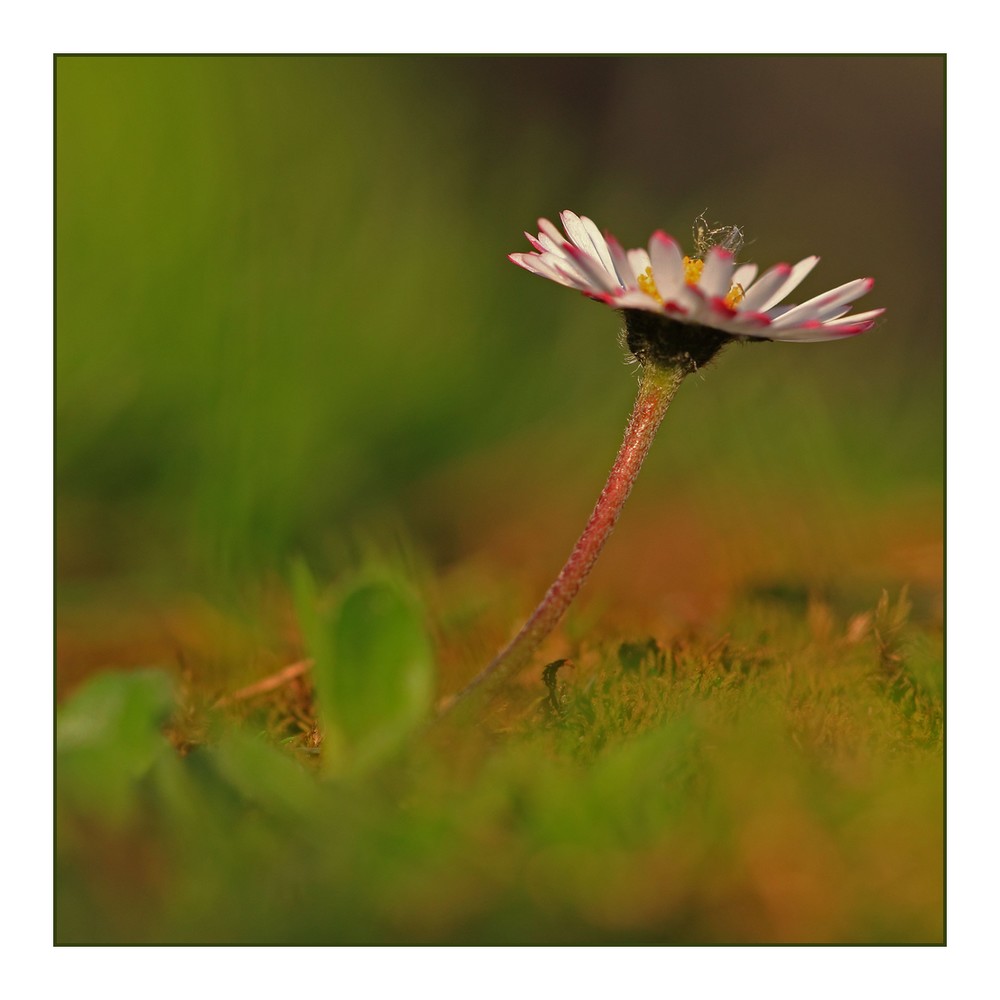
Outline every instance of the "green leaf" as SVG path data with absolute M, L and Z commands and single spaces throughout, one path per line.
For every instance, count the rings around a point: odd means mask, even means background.
M 136 784 L 169 745 L 161 730 L 174 708 L 173 682 L 168 674 L 158 669 L 104 672 L 90 679 L 58 710 L 56 723 L 57 789 L 73 805 L 85 812 L 98 815 L 114 824 L 122 824 L 134 813 Z
M 241 797 L 246 802 L 262 808 L 268 815 L 291 818 L 301 823 L 308 823 L 316 814 L 318 803 L 316 778 L 304 769 L 301 765 L 271 743 L 263 736 L 237 730 L 224 734 L 217 744 L 206 751 L 216 770 Z
M 321 698 L 320 691 L 326 688 L 321 676 L 327 674 L 333 658 L 328 613 L 321 606 L 315 582 L 305 561 L 300 559 L 294 562 L 292 568 L 292 585 L 297 614 L 306 650 L 314 663 L 313 676 L 317 692 L 317 699 Z M 323 739 L 322 755 L 326 769 L 337 772 L 345 768 L 347 757 L 347 750 L 344 737 L 334 717 L 323 711 L 321 702 L 320 710 Z
M 315 661 L 314 676 L 319 714 L 324 732 L 324 759 L 332 770 L 362 770 L 388 755 L 427 714 L 433 697 L 434 661 L 420 605 L 404 581 L 386 571 L 365 573 L 342 589 L 334 607 L 325 614 L 318 609 L 314 584 L 303 564 L 295 569 L 295 587 L 306 646 Z

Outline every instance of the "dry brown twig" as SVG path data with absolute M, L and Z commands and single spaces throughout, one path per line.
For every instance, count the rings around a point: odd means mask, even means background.
M 306 673 L 312 668 L 314 660 L 308 659 L 291 664 L 264 678 L 229 695 L 221 697 L 215 704 L 217 708 L 252 698 L 258 695 L 270 693 Z

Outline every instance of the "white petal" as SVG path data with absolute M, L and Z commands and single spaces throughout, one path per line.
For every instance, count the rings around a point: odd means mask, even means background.
M 541 258 L 537 254 L 526 252 L 516 252 L 508 255 L 508 259 L 521 267 L 534 273 L 539 273 L 537 267 L 537 263 Z
M 854 323 L 864 323 L 873 320 L 882 315 L 885 311 L 884 307 L 875 309 L 833 320 L 825 324 L 829 327 L 836 328 L 850 325 Z
M 706 258 L 698 283 L 698 288 L 710 298 L 723 297 L 728 293 L 732 285 L 732 276 L 734 268 L 733 255 L 728 251 L 720 247 L 716 246 L 711 249 Z
M 561 237 L 558 241 L 554 240 L 546 233 L 540 232 L 538 236 L 538 242 L 544 250 L 559 257 L 565 258 L 568 256 L 564 248 L 566 240 Z
M 756 313 L 749 315 L 738 312 L 733 318 L 722 326 L 726 331 L 735 335 L 764 339 L 771 339 L 770 325 L 759 318 L 762 314 Z
M 567 280 L 569 284 L 583 291 L 602 292 L 606 290 L 599 284 L 593 281 L 589 275 L 576 268 L 569 260 L 564 261 L 550 256 L 545 262 L 553 272 L 562 276 Z
M 697 287 L 690 286 L 682 280 L 669 296 L 663 296 L 665 306 L 669 303 L 679 307 L 686 315 L 686 320 L 690 322 L 698 322 L 710 315 L 710 307 L 705 297 Z
M 864 331 L 868 327 L 864 326 L 860 329 L 849 327 L 844 328 L 832 327 L 826 324 L 819 324 L 813 327 L 795 328 L 788 330 L 772 330 L 771 337 L 774 341 L 801 343 L 812 343 L 840 339 L 855 335 Z
M 587 274 L 570 259 L 548 253 L 540 254 L 525 253 L 509 255 L 511 260 L 528 270 L 539 275 L 562 284 L 582 290 L 592 290 L 593 283 Z
M 840 318 L 850 311 L 851 305 L 846 305 L 838 303 L 835 305 L 829 306 L 817 312 L 815 318 L 824 323 Z
M 817 320 L 823 322 L 838 318 L 848 312 L 852 306 L 837 304 L 816 310 L 812 313 L 798 321 L 799 325 L 807 320 Z M 779 318 L 798 308 L 796 305 L 789 304 L 787 305 L 773 307 L 767 311 L 767 315 L 772 323 L 776 323 Z
M 732 276 L 732 283 L 741 285 L 745 293 L 749 289 L 753 281 L 757 274 L 758 268 L 756 264 L 752 263 L 748 263 L 738 266 Z
M 603 271 L 605 276 L 601 278 L 594 276 L 594 280 L 601 284 L 610 283 L 609 288 L 622 287 L 609 254 L 605 240 L 591 220 L 579 217 L 574 212 L 567 210 L 561 213 L 561 219 L 572 244 L 575 246 Z M 587 269 L 588 276 L 594 274 L 588 264 Z M 578 259 L 579 267 L 585 267 Z M 571 254 L 575 259 L 577 255 Z
M 551 221 L 544 218 L 538 219 L 539 235 L 540 241 L 543 235 L 548 236 L 555 244 L 560 245 L 565 242 L 566 238 Z
M 884 313 L 883 307 L 852 315 L 847 315 L 831 321 L 822 323 L 814 321 L 802 325 L 776 330 L 773 339 L 784 341 L 805 343 L 836 339 L 840 339 L 867 331 L 874 325 L 876 318 Z
M 623 292 L 616 298 L 616 308 L 626 308 L 657 312 L 663 312 L 660 304 L 652 297 L 637 289 L 631 289 Z
M 620 282 L 625 289 L 637 289 L 636 274 L 623 247 L 615 238 L 609 235 L 607 239 L 608 250 Z
M 810 256 L 800 261 L 792 267 L 784 283 L 772 293 L 765 302 L 758 304 L 759 311 L 764 312 L 785 298 L 800 284 L 816 265 L 820 258 L 816 256 Z
M 593 249 L 590 236 L 581 219 L 573 212 L 566 210 L 559 215 L 564 228 L 572 243 L 585 252 L 592 253 Z
M 674 297 L 676 290 L 685 284 L 683 258 L 678 243 L 661 231 L 657 231 L 649 241 L 649 254 L 655 282 L 659 293 L 664 301 Z
M 607 241 L 593 221 L 587 217 L 581 217 L 581 221 L 587 231 L 594 249 L 599 259 L 611 276 L 617 277 L 617 273 L 609 251 L 609 247 Z
M 651 266 L 650 258 L 643 248 L 627 250 L 627 255 L 630 265 L 636 277 L 644 274 Z
M 546 252 L 541 255 L 544 261 L 551 266 L 558 267 L 572 275 L 583 281 L 588 281 L 585 271 L 578 265 L 568 252 L 561 250 L 558 252 Z
M 771 299 L 776 289 L 780 288 L 787 280 L 792 269 L 786 264 L 777 264 L 765 272 L 749 289 L 739 304 L 740 310 L 764 311 L 762 305 Z
M 601 263 L 584 250 L 572 246 L 569 251 L 571 260 L 594 287 L 607 292 L 617 291 L 620 287 L 616 278 L 612 277 L 604 268 Z
M 510 260 L 530 272 L 569 287 L 579 287 L 579 282 L 569 279 L 559 272 L 540 256 L 532 253 L 515 253 L 508 255 Z
M 790 309 L 773 322 L 778 328 L 800 324 L 809 319 L 820 318 L 821 313 L 851 302 L 867 293 L 873 285 L 873 281 L 868 278 L 857 279 L 817 296 Z

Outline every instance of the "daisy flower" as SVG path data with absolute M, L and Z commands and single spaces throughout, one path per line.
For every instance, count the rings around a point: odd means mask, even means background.
M 795 305 L 782 304 L 819 262 L 818 256 L 809 256 L 793 265 L 779 263 L 760 274 L 755 263 L 737 264 L 734 254 L 742 240 L 737 227 L 709 229 L 700 217 L 696 232 L 696 256 L 685 256 L 677 241 L 659 229 L 651 236 L 647 249 L 625 250 L 611 234 L 604 235 L 590 219 L 565 210 L 560 216 L 566 235 L 547 219 L 540 219 L 537 238 L 525 233 L 535 252 L 511 253 L 509 259 L 524 269 L 581 292 L 618 310 L 643 312 L 674 323 L 694 325 L 723 333 L 728 337 L 803 342 L 831 340 L 855 335 L 871 329 L 883 308 L 849 315 L 853 303 L 873 287 L 873 279 L 861 277 Z M 709 237 L 724 233 L 724 238 L 712 246 Z
M 549 221 L 541 218 L 537 238 L 526 234 L 534 252 L 512 253 L 509 258 L 524 269 L 581 292 L 624 313 L 626 345 L 641 366 L 638 394 L 623 441 L 607 481 L 590 518 L 564 566 L 537 608 L 511 642 L 448 704 L 452 704 L 489 678 L 525 665 L 574 599 L 613 529 L 666 410 L 684 378 L 709 361 L 728 343 L 747 340 L 822 341 L 852 336 L 872 328 L 882 308 L 850 315 L 851 305 L 874 285 L 871 278 L 859 278 L 794 306 L 783 303 L 819 262 L 813 255 L 793 265 L 777 264 L 758 276 L 756 264 L 735 262 L 743 235 L 737 227 L 710 227 L 701 216 L 695 223 L 693 256 L 685 256 L 677 242 L 661 231 L 654 232 L 646 249 L 625 250 L 611 235 L 603 235 L 591 219 L 566 211 L 561 216 L 565 234 Z

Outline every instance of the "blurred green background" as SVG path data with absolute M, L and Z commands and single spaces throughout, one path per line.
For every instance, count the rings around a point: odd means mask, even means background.
M 249 649 L 296 642 L 281 613 L 253 632 L 297 553 L 333 577 L 372 539 L 401 538 L 433 575 L 469 597 L 468 615 L 497 596 L 496 574 L 517 578 L 515 594 L 500 611 L 508 629 L 539 595 L 582 527 L 619 442 L 635 387 L 617 341 L 618 317 L 579 296 L 529 275 L 505 261 L 539 217 L 571 207 L 633 247 L 661 227 L 687 243 L 695 215 L 742 226 L 749 240 L 742 257 L 767 265 L 817 252 L 824 259 L 795 299 L 871 274 L 877 287 L 857 308 L 888 307 L 876 331 L 843 343 L 735 348 L 681 390 L 606 559 L 588 589 L 591 600 L 683 620 L 717 612 L 734 588 L 785 584 L 876 588 L 909 582 L 925 613 L 939 606 L 943 455 L 943 57 L 59 57 L 56 61 L 57 273 L 57 594 L 59 681 L 65 686 L 97 666 L 190 660 L 206 628 L 220 644 L 219 608 L 250 629 Z M 492 633 L 465 651 L 474 661 L 499 637 Z M 469 676 L 480 664 L 464 662 L 453 676 Z

